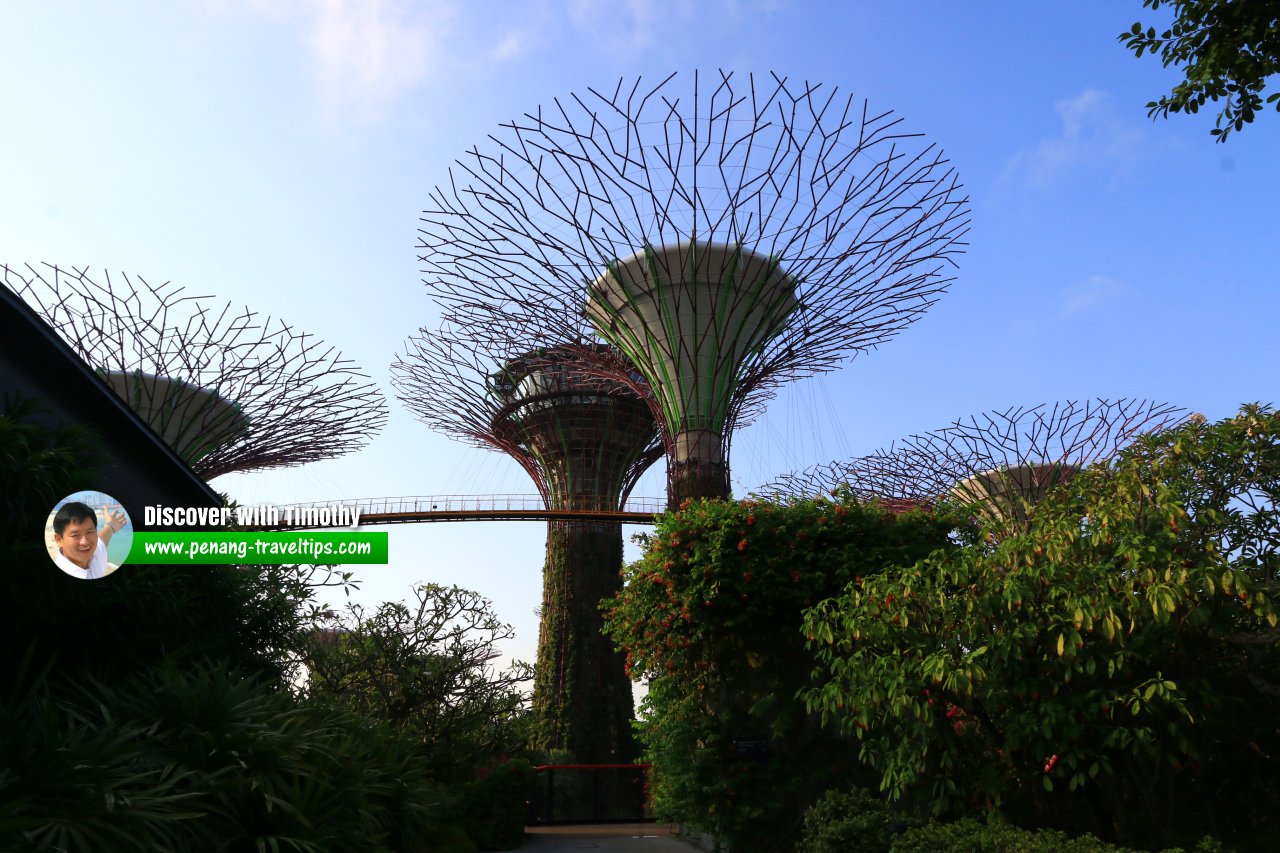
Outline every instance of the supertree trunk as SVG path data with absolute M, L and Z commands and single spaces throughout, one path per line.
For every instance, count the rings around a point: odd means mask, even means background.
M 702 459 L 693 459 L 685 462 L 672 462 L 669 467 L 668 484 L 668 508 L 672 510 L 679 509 L 685 500 L 695 500 L 703 498 L 728 498 L 731 494 L 728 467 L 726 463 Z
M 566 750 L 579 763 L 614 763 L 631 761 L 637 756 L 632 734 L 633 703 L 631 682 L 625 672 L 623 656 L 602 632 L 601 600 L 620 592 L 623 556 L 622 527 L 618 524 L 586 522 L 556 522 L 549 525 L 544 576 L 544 589 L 533 702 L 537 719 L 536 746 L 546 750 Z
M 502 450 L 521 465 L 537 485 L 549 510 L 618 511 L 640 475 L 663 453 L 658 428 L 639 387 L 599 376 L 591 361 L 619 356 L 605 347 L 560 346 L 505 352 L 481 347 L 448 325 L 411 342 L 411 356 L 394 366 L 403 400 L 431 426 L 480 445 Z M 633 760 L 631 682 L 625 670 L 625 659 L 602 632 L 601 600 L 617 595 L 621 586 L 622 530 L 617 522 L 558 521 L 548 525 L 543 597 L 533 696 L 537 748 L 566 751 L 578 763 L 624 763 Z

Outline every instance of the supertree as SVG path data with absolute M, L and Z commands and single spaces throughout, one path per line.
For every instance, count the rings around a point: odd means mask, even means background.
M 388 413 L 381 391 L 333 348 L 276 320 L 202 296 L 190 296 L 171 283 L 152 285 L 142 277 L 44 265 L 39 268 L 0 267 L 5 285 L 18 294 L 205 480 L 229 473 L 297 465 L 341 455 L 360 448 L 382 428 Z
M 654 85 L 635 80 L 569 97 L 510 122 L 455 163 L 448 183 L 432 192 L 420 226 L 424 282 L 457 323 L 496 343 L 553 344 L 582 371 L 610 375 L 650 401 L 668 457 L 668 500 L 675 507 L 689 497 L 729 495 L 728 447 L 734 429 L 754 417 L 781 382 L 834 368 L 853 354 L 878 346 L 921 315 L 952 281 L 945 275 L 967 232 L 967 199 L 943 153 L 902 128 L 901 118 L 815 84 L 719 73 L 707 84 L 695 73 L 688 91 L 671 76 Z M 595 344 L 602 338 L 625 358 L 598 358 Z
M 430 427 L 464 442 L 507 453 L 531 476 L 548 510 L 614 511 L 620 509 L 640 475 L 662 454 L 658 431 L 646 402 L 626 383 L 582 371 L 557 347 L 526 350 L 483 346 L 447 324 L 409 340 L 405 354 L 392 365 L 393 383 L 405 405 Z M 549 521 L 533 703 L 538 722 L 537 739 L 543 749 L 566 749 L 579 761 L 630 761 L 635 753 L 631 732 L 632 696 L 624 659 L 603 635 L 599 601 L 620 591 L 623 534 L 619 523 L 583 520 Z M 594 353 L 602 358 L 608 355 L 601 346 Z
M 1021 529 L 1033 508 L 1053 486 L 1068 481 L 1084 467 L 1109 458 L 1143 434 L 1170 428 L 1186 419 L 1185 410 L 1166 403 L 1124 399 L 1112 401 L 1097 399 L 1012 408 L 959 419 L 945 428 L 911 436 L 889 448 L 844 462 L 833 462 L 782 476 L 754 491 L 761 496 L 798 498 L 815 497 L 845 485 L 863 499 L 879 498 L 891 506 L 918 505 L 927 507 L 943 497 L 971 506 L 997 530 Z
M 778 501 L 796 501 L 827 498 L 842 489 L 847 489 L 861 502 L 877 501 L 892 512 L 901 512 L 916 508 L 929 508 L 939 497 L 933 478 L 924 473 L 930 468 L 932 460 L 907 448 L 895 447 L 846 460 L 817 464 L 802 470 L 787 473 L 751 490 L 754 497 Z

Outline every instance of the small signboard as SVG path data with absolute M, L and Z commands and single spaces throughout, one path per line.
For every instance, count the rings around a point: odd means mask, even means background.
M 735 758 L 741 759 L 762 761 L 768 759 L 770 751 L 767 739 L 763 737 L 733 738 Z

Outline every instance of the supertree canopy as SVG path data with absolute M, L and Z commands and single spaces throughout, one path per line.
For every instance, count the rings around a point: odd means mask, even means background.
M 457 162 L 448 185 L 436 189 L 422 217 L 420 250 L 427 285 L 459 324 L 498 343 L 556 344 L 567 361 L 579 354 L 580 371 L 610 373 L 627 383 L 614 361 L 592 355 L 600 338 L 624 355 L 643 381 L 632 384 L 654 409 L 669 459 L 669 499 L 728 495 L 728 445 L 733 429 L 757 412 L 780 382 L 826 370 L 886 340 L 921 315 L 952 280 L 946 274 L 967 230 L 967 200 L 947 159 L 889 112 L 872 111 L 865 102 L 818 85 L 721 73 L 708 80 L 694 73 L 687 88 L 673 75 L 652 86 L 639 80 L 571 96 L 507 124 Z
M 92 276 L 88 269 L 65 269 L 46 264 L 39 268 L 1 266 L 5 285 L 22 297 L 200 476 L 208 480 L 226 473 L 297 465 L 344 454 L 360 448 L 382 428 L 387 416 L 385 401 L 377 387 L 331 347 L 280 322 L 200 296 L 190 296 L 168 283 L 157 285 L 124 274 Z
M 484 346 L 448 324 L 409 340 L 406 354 L 392 365 L 393 382 L 406 406 L 431 428 L 474 445 L 500 450 L 515 459 L 533 479 L 549 510 L 614 511 L 620 509 L 640 475 L 661 456 L 662 448 L 649 405 L 632 390 L 639 377 L 622 382 L 583 370 L 558 347 L 511 351 Z M 623 658 L 603 635 L 599 601 L 620 591 L 622 561 L 622 529 L 618 522 L 558 520 L 549 522 L 538 653 L 533 700 L 538 719 L 537 739 L 542 748 L 568 750 L 579 762 L 628 761 L 635 757 L 631 732 L 632 696 Z M 599 346 L 593 352 L 598 359 L 618 357 Z
M 944 497 L 969 505 L 998 528 L 1015 529 L 1023 525 L 1035 504 L 1054 486 L 1070 479 L 1085 466 L 1107 459 L 1141 435 L 1169 428 L 1186 419 L 1185 411 L 1166 403 L 1122 399 L 1114 401 L 1070 401 L 987 413 L 956 421 L 944 428 L 912 436 L 890 448 L 845 462 L 833 462 L 781 477 L 755 491 L 762 496 L 801 498 L 817 496 L 847 485 L 862 499 L 878 498 L 891 506 L 916 505 L 927 506 Z

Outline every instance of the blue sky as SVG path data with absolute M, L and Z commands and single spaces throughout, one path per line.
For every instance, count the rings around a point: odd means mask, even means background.
M 1223 146 L 1211 142 L 1212 114 L 1152 122 L 1144 108 L 1177 79 L 1156 61 L 1136 60 L 1114 38 L 1137 19 L 1161 22 L 1136 0 L 1026 4 L 735 2 L 652 0 L 497 3 L 377 0 L 221 0 L 113 4 L 68 2 L 0 4 L 0 262 L 103 267 L 179 284 L 281 318 L 336 345 L 368 372 L 392 400 L 389 425 L 371 446 L 351 457 L 278 472 L 221 477 L 213 485 L 246 503 L 409 495 L 533 492 L 525 474 L 502 457 L 430 433 L 393 398 L 388 367 L 405 339 L 435 318 L 418 276 L 417 216 L 452 161 L 506 120 L 588 86 L 721 68 L 820 82 L 894 110 L 947 151 L 971 195 L 972 229 L 950 293 L 896 339 L 822 379 L 795 383 L 774 401 L 766 418 L 734 438 L 732 465 L 737 494 L 791 469 L 861 453 L 981 410 L 1088 396 L 1160 398 L 1219 419 L 1244 402 L 1277 400 L 1280 118 L 1271 112 Z M 530 660 L 535 644 L 544 526 L 522 522 L 391 527 L 392 565 L 362 570 L 362 603 L 403 597 L 415 581 L 458 583 L 486 594 L 519 634 L 507 651 Z M 661 494 L 661 471 L 643 481 L 636 494 Z

